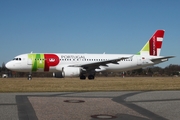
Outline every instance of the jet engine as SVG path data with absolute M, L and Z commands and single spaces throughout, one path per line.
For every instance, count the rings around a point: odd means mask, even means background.
M 62 70 L 62 76 L 65 77 L 78 77 L 81 73 L 81 68 L 77 67 L 63 67 Z

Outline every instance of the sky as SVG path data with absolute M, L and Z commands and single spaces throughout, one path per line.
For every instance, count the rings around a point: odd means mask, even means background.
M 165 29 L 165 34 L 161 54 L 163 56 L 173 55 L 177 57 L 170 59 L 167 62 L 155 65 L 161 67 L 165 67 L 171 64 L 176 64 L 180 65 L 180 13 L 180 1 L 176 0 L 171 1 L 169 0 L 0 0 L 0 67 L 3 62 L 5 63 L 12 59 L 19 54 L 29 53 L 32 51 L 35 53 L 94 53 L 119 54 L 137 54 L 157 29 Z

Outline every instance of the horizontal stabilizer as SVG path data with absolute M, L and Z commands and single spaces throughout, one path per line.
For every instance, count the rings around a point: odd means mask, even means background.
M 150 60 L 153 62 L 159 62 L 162 61 L 160 62 L 166 61 L 170 58 L 174 58 L 176 56 L 167 56 L 165 57 L 154 58 Z

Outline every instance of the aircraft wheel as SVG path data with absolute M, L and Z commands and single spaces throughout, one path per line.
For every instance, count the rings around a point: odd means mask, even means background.
M 28 79 L 27 77 L 28 80 L 32 80 L 32 75 L 28 75 Z
M 81 75 L 80 78 L 81 80 L 85 80 L 86 78 L 86 76 L 85 75 Z
M 88 78 L 89 80 L 93 80 L 94 79 L 94 75 L 89 75 Z

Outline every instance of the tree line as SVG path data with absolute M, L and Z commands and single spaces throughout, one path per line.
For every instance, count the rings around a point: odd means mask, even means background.
M 96 74 L 96 76 L 103 76 L 101 77 L 106 76 L 114 77 L 121 76 L 119 77 L 124 76 L 133 76 L 131 77 L 140 76 L 176 76 L 180 75 L 180 65 L 172 64 L 169 65 L 164 68 L 163 68 L 156 66 L 149 67 L 143 68 L 138 69 L 134 70 L 127 71 L 115 73 L 113 72 L 101 72 Z M 6 74 L 10 77 L 27 77 L 29 73 L 19 72 L 17 72 L 9 70 L 5 67 L 5 63 L 2 63 L 2 66 L 0 66 L 0 76 L 4 75 L 2 74 Z M 40 73 L 34 72 L 32 73 L 33 77 L 53 77 L 53 73 L 45 72 Z
M 143 68 L 133 70 L 127 71 L 116 73 L 111 72 L 109 73 L 102 73 L 102 77 L 103 75 L 106 76 L 133 76 L 131 77 L 140 76 L 151 76 L 151 77 L 155 76 L 159 76 L 163 77 L 168 76 L 179 76 L 180 74 L 180 65 L 171 64 L 169 65 L 164 68 L 156 66 L 154 66 Z

